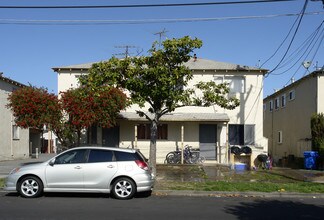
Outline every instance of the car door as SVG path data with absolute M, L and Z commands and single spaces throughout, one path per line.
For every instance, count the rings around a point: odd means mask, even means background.
M 53 164 L 47 166 L 45 173 L 46 176 L 47 188 L 71 189 L 83 189 L 84 185 L 83 184 L 83 169 L 85 162 L 86 149 L 80 149 L 76 150 L 67 151 L 66 153 L 62 154 L 55 158 L 55 160 Z
M 118 163 L 113 160 L 113 152 L 109 150 L 102 149 L 91 149 L 89 153 L 88 160 L 88 161 L 85 165 L 83 170 L 84 172 L 84 188 L 87 189 L 108 189 L 111 181 L 118 169 L 117 164 Z

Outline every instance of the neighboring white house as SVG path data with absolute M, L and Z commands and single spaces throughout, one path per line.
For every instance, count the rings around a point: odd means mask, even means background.
M 8 103 L 8 95 L 13 91 L 17 89 L 25 86 L 25 85 L 5 77 L 4 77 L 2 73 L 0 75 L 0 131 L 0 141 L 1 139 L 0 148 L 0 160 L 8 160 L 20 158 L 25 158 L 30 156 L 35 148 L 36 145 L 40 143 L 39 132 L 35 131 L 32 129 L 21 129 L 15 125 L 13 116 L 12 111 L 5 107 Z
M 252 149 L 252 162 L 259 153 L 267 153 L 267 140 L 263 136 L 263 103 L 262 99 L 263 95 L 263 77 L 267 70 L 251 67 L 197 58 L 193 58 L 185 64 L 192 72 L 194 76 L 189 86 L 192 86 L 200 81 L 228 82 L 230 86 L 231 90 L 230 96 L 236 96 L 240 101 L 240 106 L 233 110 L 226 110 L 218 106 L 206 107 L 183 107 L 162 117 L 158 131 L 157 154 L 157 161 L 162 164 L 167 153 L 175 150 L 183 145 L 188 144 L 196 148 L 200 148 L 201 154 L 211 161 L 219 163 L 228 163 L 229 159 L 228 150 L 230 146 L 235 145 L 244 146 L 249 145 Z M 105 146 L 128 147 L 134 147 L 139 148 L 147 157 L 149 154 L 149 129 L 148 123 L 144 118 L 140 118 L 135 112 L 137 106 L 135 105 L 122 112 L 117 126 L 109 129 L 93 128 L 90 130 L 92 139 L 87 141 L 92 144 L 96 144 Z M 58 75 L 58 92 L 64 91 L 78 86 L 78 77 L 83 74 L 87 74 L 92 63 L 83 64 L 52 68 Z
M 294 82 L 264 99 L 264 135 L 269 139 L 269 152 L 273 157 L 277 161 L 284 159 L 299 157 L 300 158 L 304 157 L 304 151 L 311 151 L 311 129 L 310 125 L 311 117 L 314 113 L 324 113 L 324 74 L 323 70 L 318 70 Z

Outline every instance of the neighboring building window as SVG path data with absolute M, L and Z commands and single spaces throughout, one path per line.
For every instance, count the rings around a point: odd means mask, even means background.
M 277 109 L 279 108 L 279 98 L 278 96 L 275 100 L 274 106 L 275 104 L 274 108 Z
M 281 107 L 285 107 L 286 105 L 286 94 L 285 94 L 281 96 Z
M 138 139 L 146 139 L 146 140 L 150 139 L 150 132 L 151 134 L 150 124 L 139 124 L 137 127 L 137 135 Z M 167 124 L 161 124 L 159 125 L 158 126 L 158 130 L 157 139 L 163 140 L 167 140 L 168 136 L 168 128 Z
M 272 99 L 269 103 L 269 110 L 270 112 L 273 111 L 273 103 Z
M 278 143 L 280 143 L 281 145 L 282 141 L 282 131 L 278 131 Z
M 12 128 L 12 132 L 13 140 L 19 140 L 20 139 L 19 134 L 19 127 L 15 125 L 13 125 Z
M 248 125 L 236 124 L 232 124 L 230 125 L 229 126 L 229 141 L 230 145 L 254 145 L 255 143 L 255 125 Z
M 289 93 L 289 101 L 292 100 L 296 99 L 295 98 L 295 90 L 291 90 Z
M 263 106 L 263 111 L 266 111 L 267 105 L 266 107 L 266 103 L 264 103 Z

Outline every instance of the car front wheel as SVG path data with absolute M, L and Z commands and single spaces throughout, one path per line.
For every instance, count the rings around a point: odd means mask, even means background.
M 136 187 L 134 182 L 131 179 L 124 177 L 120 178 L 119 178 L 115 181 L 114 182 L 112 186 L 112 192 L 113 196 L 117 199 L 131 199 L 134 195 L 136 191 Z
M 43 190 L 43 185 L 42 181 L 38 178 L 33 176 L 26 176 L 28 177 L 24 177 L 18 184 L 18 191 L 22 197 L 29 198 L 33 198 L 38 197 L 42 194 Z

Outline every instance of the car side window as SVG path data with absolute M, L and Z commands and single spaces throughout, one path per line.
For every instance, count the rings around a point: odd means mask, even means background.
M 119 151 L 115 151 L 114 153 L 117 161 L 132 161 L 136 160 L 135 154 L 133 153 L 123 152 Z
M 55 158 L 55 164 L 69 164 L 80 163 L 84 163 L 85 161 L 85 154 L 86 150 L 84 149 L 80 149 L 82 150 L 75 150 L 69 151 Z
M 91 150 L 89 156 L 88 163 L 105 162 L 112 162 L 113 155 L 112 151 L 106 150 Z

